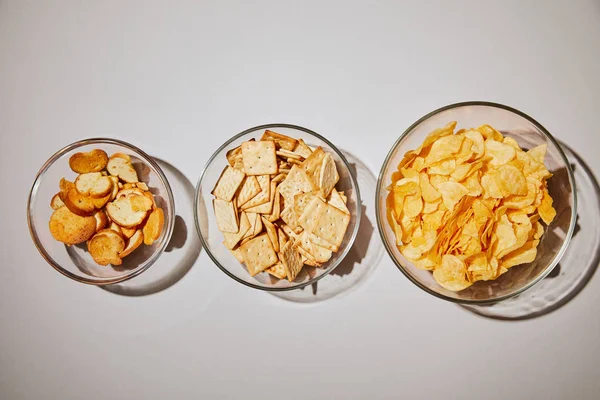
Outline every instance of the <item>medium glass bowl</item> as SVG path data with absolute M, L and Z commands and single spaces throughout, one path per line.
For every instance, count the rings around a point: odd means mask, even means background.
M 337 267 L 347 254 L 352 246 L 357 235 L 361 216 L 361 201 L 358 185 L 349 163 L 341 152 L 328 140 L 314 132 L 302 127 L 285 124 L 270 124 L 251 128 L 236 135 L 223 144 L 210 158 L 197 184 L 195 200 L 195 215 L 196 225 L 203 247 L 216 265 L 227 275 L 246 286 L 267 291 L 283 291 L 297 289 L 313 283 L 325 276 Z M 212 206 L 212 197 L 211 192 L 225 167 L 228 163 L 226 157 L 228 151 L 253 138 L 258 140 L 267 129 L 298 139 L 303 139 L 307 145 L 314 147 L 320 146 L 332 155 L 337 167 L 340 179 L 336 187 L 339 191 L 344 191 L 348 199 L 347 206 L 351 214 L 351 219 L 341 246 L 338 252 L 333 253 L 331 259 L 320 268 L 316 268 L 305 266 L 294 281 L 290 282 L 285 279 L 279 280 L 264 272 L 252 277 L 244 266 L 234 257 L 223 243 L 223 234 L 218 230 Z
M 161 255 L 169 242 L 174 226 L 175 214 L 173 194 L 167 179 L 159 166 L 151 157 L 135 146 L 115 139 L 96 138 L 82 140 L 71 144 L 58 151 L 42 166 L 35 179 L 29 197 L 27 209 L 30 234 L 39 252 L 49 264 L 62 274 L 81 283 L 96 285 L 114 284 L 135 277 L 150 267 Z M 160 237 L 150 246 L 142 245 L 123 260 L 123 264 L 119 266 L 103 266 L 96 264 L 88 252 L 86 243 L 68 246 L 54 239 L 49 231 L 49 221 L 53 211 L 50 205 L 50 200 L 59 190 L 59 183 L 62 176 L 73 182 L 78 175 L 69 168 L 69 159 L 74 153 L 90 151 L 94 149 L 102 149 L 109 155 L 119 152 L 129 155 L 141 181 L 146 183 L 154 195 L 157 205 L 164 210 L 164 227 Z
M 468 304 L 483 304 L 497 302 L 517 295 L 531 287 L 548 275 L 557 264 L 568 246 L 576 224 L 576 196 L 574 176 L 570 165 L 559 144 L 546 129 L 531 117 L 513 108 L 495 103 L 475 101 L 453 104 L 434 111 L 421 118 L 408 128 L 395 143 L 384 161 L 378 180 L 376 192 L 376 213 L 379 232 L 388 253 L 400 271 L 415 284 L 430 294 L 449 301 Z M 414 149 L 421 145 L 428 134 L 435 129 L 443 126 L 451 121 L 457 121 L 457 129 L 476 127 L 485 124 L 491 125 L 504 135 L 515 139 L 523 149 L 529 149 L 541 144 L 547 144 L 547 153 L 544 161 L 547 168 L 553 175 L 548 181 L 548 188 L 558 215 L 546 230 L 539 243 L 537 257 L 532 263 L 515 266 L 494 281 L 478 281 L 466 290 L 453 292 L 443 288 L 434 279 L 431 272 L 419 269 L 401 254 L 395 243 L 395 235 L 386 218 L 386 188 L 391 182 L 391 176 L 406 152 Z

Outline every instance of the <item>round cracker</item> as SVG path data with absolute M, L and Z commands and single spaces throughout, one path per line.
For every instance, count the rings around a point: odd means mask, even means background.
M 71 245 L 84 242 L 90 238 L 96 231 L 96 219 L 92 216 L 80 216 L 70 211 L 68 207 L 62 206 L 53 212 L 49 222 L 50 232 L 55 239 L 66 244 Z

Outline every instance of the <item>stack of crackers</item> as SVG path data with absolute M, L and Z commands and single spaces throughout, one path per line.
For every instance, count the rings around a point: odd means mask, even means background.
M 313 267 L 322 267 L 341 246 L 351 217 L 346 204 L 348 199 L 343 192 L 338 192 L 335 187 L 340 178 L 333 157 L 320 147 L 311 148 L 301 139 L 296 139 L 267 130 L 258 142 L 252 139 L 227 152 L 229 165 L 225 167 L 212 192 L 214 196 L 213 205 L 218 228 L 224 235 L 224 244 L 247 269 L 251 276 L 266 272 L 279 279 L 294 280 L 305 265 Z

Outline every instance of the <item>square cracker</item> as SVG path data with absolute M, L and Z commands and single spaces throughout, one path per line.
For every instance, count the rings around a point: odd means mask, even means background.
M 298 154 L 305 158 L 308 158 L 312 152 L 311 148 L 305 144 L 305 143 L 302 139 L 298 139 L 298 143 L 293 151 Z
M 332 255 L 332 251 L 323 247 L 317 245 L 313 243 L 312 250 L 311 254 L 313 255 L 316 262 L 320 264 L 326 263 L 330 259 Z
M 319 174 L 319 186 L 322 197 L 327 198 L 339 180 L 339 176 L 335 162 L 332 156 L 328 152 L 323 158 Z
M 309 157 L 304 160 L 301 167 L 306 173 L 315 188 L 318 188 L 320 168 L 322 163 L 322 161 L 326 154 L 324 150 L 320 147 L 317 147 L 311 154 Z
M 325 204 L 320 211 L 315 223 L 312 227 L 312 232 L 317 236 L 338 247 L 341 245 L 350 220 L 350 216 L 342 211 L 331 205 Z
M 280 218 L 281 206 L 281 196 L 280 196 L 278 188 L 276 188 L 275 191 L 275 196 L 273 200 L 273 206 L 272 210 L 270 214 L 266 216 L 270 222 L 274 222 L 278 220 Z
M 281 229 L 289 239 L 291 241 L 292 239 L 295 240 L 297 239 L 298 235 L 293 229 L 286 224 L 281 224 L 280 227 Z
M 212 192 L 213 195 L 218 198 L 227 201 L 231 201 L 236 192 L 244 179 L 245 175 L 244 172 L 234 168 L 228 165 L 223 171 L 214 188 Z
M 237 204 L 239 208 L 257 195 L 261 192 L 261 188 L 256 177 L 254 176 L 247 176 L 240 187 L 237 193 Z
M 243 211 L 253 207 L 266 203 L 270 200 L 270 179 L 269 175 L 261 175 L 256 177 L 258 183 L 260 187 L 261 191 L 251 199 L 244 204 L 240 207 Z
M 277 228 L 277 233 L 279 245 L 279 249 L 281 250 L 285 244 L 286 242 L 287 244 L 288 239 L 283 231 L 283 230 Z
M 313 233 L 309 233 L 308 235 L 311 242 L 316 245 L 324 248 L 334 252 L 336 252 L 340 249 L 338 247 L 315 235 Z
M 328 203 L 346 213 L 346 214 L 350 214 L 345 202 L 339 192 L 338 193 L 334 187 L 327 200 Z
M 319 192 L 310 192 L 308 193 L 301 193 L 294 196 L 293 207 L 295 212 L 297 216 L 301 216 L 304 210 L 309 203 L 316 197 Z
M 258 221 L 256 220 L 260 218 L 260 215 L 256 213 L 245 213 L 248 219 L 250 227 L 247 232 L 243 235 L 242 240 L 247 238 L 251 238 L 257 235 L 255 233 L 255 227 L 256 229 L 260 234 L 260 230 L 258 228 L 262 228 L 262 222 L 259 227 L 257 227 Z
M 239 218 L 240 223 L 239 224 L 239 229 L 237 233 L 223 232 L 224 237 L 225 241 L 224 242 L 227 248 L 231 250 L 236 246 L 245 235 L 251 227 L 249 220 L 246 213 L 242 212 Z
M 301 155 L 294 152 L 283 149 L 281 149 L 276 151 L 276 154 L 280 157 L 285 158 L 287 162 L 290 162 L 290 158 L 292 160 L 302 160 L 306 157 L 301 156 Z
M 297 216 L 294 211 L 292 206 L 288 206 L 282 210 L 280 214 L 280 218 L 285 222 L 285 224 L 295 231 L 298 229 L 298 220 Z
M 213 199 L 213 206 L 218 228 L 222 232 L 237 233 L 239 228 L 237 218 L 236 211 L 232 202 L 225 201 L 220 199 Z
M 236 250 L 230 250 L 230 251 L 239 262 L 243 264 L 244 262 L 244 260 L 242 256 L 241 252 L 239 248 L 234 249 Z
M 281 250 L 279 254 L 286 273 L 287 278 L 289 281 L 293 281 L 301 270 L 303 266 L 302 260 L 300 255 L 293 245 L 292 241 L 288 241 Z
M 292 202 L 295 195 L 305 192 L 311 192 L 316 189 L 306 174 L 306 172 L 296 165 L 293 165 L 285 180 L 279 185 L 279 191 L 286 201 Z
M 275 252 L 279 252 L 280 248 L 279 246 L 279 242 L 277 233 L 277 229 L 275 227 L 267 218 L 263 216 L 262 218 L 262 222 L 265 228 L 267 234 L 272 244 L 275 251 Z
M 271 181 L 270 186 L 269 194 L 270 192 L 270 198 L 268 202 L 252 207 L 245 209 L 249 212 L 254 212 L 262 214 L 271 214 L 273 209 L 273 205 L 274 199 L 277 193 L 276 188 L 277 190 L 277 183 Z
M 265 272 L 266 272 L 275 277 L 279 279 L 285 279 L 287 276 L 285 269 L 285 268 L 281 262 L 278 263 L 266 269 Z
M 296 146 L 298 142 L 297 140 L 288 136 L 280 134 L 270 130 L 266 130 L 260 139 L 261 141 L 270 140 L 275 142 L 279 148 L 284 149 L 289 151 L 293 151 Z
M 317 196 L 315 196 L 304 209 L 303 213 L 302 213 L 298 219 L 298 224 L 308 232 L 312 232 L 313 227 L 316 223 L 321 213 L 321 209 L 325 207 L 326 203 L 322 199 Z
M 266 233 L 259 235 L 239 247 L 248 270 L 252 277 L 259 273 L 278 262 L 278 258 Z
M 278 174 L 278 164 L 275 146 L 275 142 L 271 141 L 259 141 L 257 142 L 246 142 L 242 143 L 242 157 L 245 173 L 248 175 L 261 175 Z

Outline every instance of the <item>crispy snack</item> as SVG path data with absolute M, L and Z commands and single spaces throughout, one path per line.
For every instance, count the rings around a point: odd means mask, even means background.
M 74 182 L 62 178 L 59 185 L 59 192 L 50 200 L 50 205 L 54 212 L 50 220 L 49 227 L 54 238 L 69 245 L 88 241 L 88 250 L 96 262 L 101 265 L 121 265 L 121 259 L 130 254 L 143 243 L 150 245 L 160 237 L 164 224 L 164 214 L 162 209 L 158 207 L 146 183 L 138 181 L 137 174 L 131 163 L 131 159 L 127 154 L 116 153 L 108 157 L 104 151 L 98 149 L 85 153 L 77 153 L 70 158 L 69 163 L 72 170 L 79 173 Z
M 81 152 L 76 153 L 69 158 L 69 166 L 74 172 L 82 174 L 94 172 L 99 172 L 105 169 L 108 162 L 108 156 L 102 149 L 95 149 L 87 153 Z
M 434 130 L 417 149 L 407 152 L 393 175 L 386 203 L 389 223 L 396 235 L 396 243 L 402 254 L 420 268 L 433 271 L 433 277 L 444 288 L 454 291 L 464 290 L 479 280 L 495 280 L 513 266 L 534 261 L 537 254 L 536 248 L 543 233 L 543 227 L 537 220 L 541 218 L 548 226 L 557 214 L 552 205 L 552 199 L 548 193 L 546 180 L 552 176 L 543 163 L 546 152 L 546 144 L 524 152 L 513 138 L 506 137 L 489 125 L 453 133 L 457 122 L 451 122 L 444 127 Z M 339 209 L 340 202 L 332 198 L 329 203 Z M 323 218 L 319 218 L 320 226 L 326 225 Z M 330 236 L 328 241 L 337 244 Z
M 248 175 L 261 175 L 278 174 L 278 167 L 275 142 L 271 141 L 259 141 L 257 142 L 246 142 L 242 144 L 242 157 L 244 168 L 244 172 Z
M 125 182 L 129 183 L 133 183 L 138 182 L 138 178 L 137 173 L 130 161 L 129 157 L 125 158 L 121 156 L 112 155 L 107 164 L 107 170 L 110 175 L 119 177 L 119 179 Z
M 304 266 L 321 267 L 339 250 L 350 220 L 350 213 L 346 205 L 347 197 L 334 189 L 340 178 L 332 156 L 319 147 L 313 150 L 302 141 L 267 130 L 259 141 L 251 140 L 227 152 L 228 165 L 215 185 L 213 204 L 217 225 L 224 237 L 223 243 L 237 260 L 246 266 L 252 276 L 265 271 L 275 279 L 295 280 Z
M 143 228 L 143 232 L 144 244 L 149 246 L 153 244 L 159 238 L 163 228 L 164 224 L 164 213 L 162 208 L 156 208 L 150 215 L 146 223 Z
M 93 236 L 91 240 L 88 241 L 88 251 L 96 263 L 105 266 L 110 264 L 113 265 L 122 265 L 122 259 L 119 255 L 125 249 L 125 243 L 122 237 L 112 229 L 106 229 L 100 231 Z
M 49 224 L 49 228 L 52 235 L 55 239 L 68 245 L 72 245 L 84 242 L 90 238 L 95 233 L 97 224 L 96 219 L 92 216 L 81 216 L 71 212 L 66 206 L 62 206 L 53 212 Z
M 113 181 L 108 176 L 104 176 L 101 172 L 92 172 L 79 175 L 75 181 L 75 187 L 79 194 L 96 198 L 102 198 L 110 194 L 113 188 Z
M 117 255 L 122 259 L 129 255 L 141 245 L 144 241 L 144 236 L 142 230 L 136 230 L 134 234 L 129 238 L 125 247 L 124 250 Z
M 58 193 L 54 195 L 51 200 L 50 205 L 53 210 L 56 210 L 61 207 L 64 206 L 64 202 L 62 200 L 60 196 L 60 193 Z

